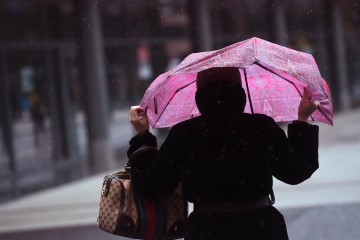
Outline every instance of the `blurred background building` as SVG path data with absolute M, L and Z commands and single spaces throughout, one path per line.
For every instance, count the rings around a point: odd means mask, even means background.
M 313 54 L 320 68 L 332 91 L 335 110 L 339 113 L 360 105 L 360 2 L 356 0 L 291 0 L 130 0 L 1 0 L 0 7 L 0 170 L 0 200 L 8 199 L 35 190 L 74 180 L 97 172 L 112 169 L 119 166 L 119 159 L 124 159 L 127 139 L 115 143 L 111 142 L 111 119 L 127 110 L 130 105 L 137 105 L 146 89 L 155 77 L 175 66 L 191 52 L 214 50 L 256 36 L 260 38 Z M 114 121 L 113 125 L 126 124 Z

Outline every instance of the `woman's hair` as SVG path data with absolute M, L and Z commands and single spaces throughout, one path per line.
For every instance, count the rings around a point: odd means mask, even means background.
M 227 115 L 236 112 L 243 112 L 246 102 L 246 96 L 243 88 L 242 88 L 240 76 L 238 68 L 212 68 L 198 73 L 197 78 L 197 91 L 195 97 L 197 106 L 202 115 Z

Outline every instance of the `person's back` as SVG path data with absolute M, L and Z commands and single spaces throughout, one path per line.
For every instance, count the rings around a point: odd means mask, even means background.
M 272 184 L 272 173 L 269 159 L 272 134 L 271 129 L 271 120 L 263 115 L 236 114 L 230 119 L 205 119 L 202 117 L 195 118 L 174 126 L 174 138 L 176 153 L 179 158 L 180 169 L 187 169 L 181 176 L 183 188 L 188 200 L 194 203 L 228 201 L 254 199 L 260 196 L 265 196 L 271 192 Z
M 198 89 L 195 100 L 202 116 L 174 125 L 156 157 L 143 154 L 132 160 L 132 178 L 137 189 L 145 194 L 165 194 L 173 189 L 181 181 L 182 186 L 186 199 L 194 204 L 194 210 L 189 219 L 186 239 L 287 239 L 285 223 L 281 214 L 271 206 L 268 196 L 272 193 L 272 176 L 291 184 L 297 184 L 310 177 L 317 168 L 317 138 L 318 128 L 303 122 L 299 122 L 289 125 L 289 139 L 272 118 L 259 114 L 247 114 L 243 113 L 246 101 L 244 92 L 239 81 L 225 81 L 233 78 L 240 81 L 237 68 L 231 68 L 224 74 L 223 69 L 210 69 L 198 74 Z M 142 131 L 130 141 L 129 157 L 140 145 L 156 145 L 155 137 L 147 131 Z M 132 112 L 132 122 L 138 130 L 136 123 L 141 123 Z M 211 81 L 205 82 L 209 77 Z

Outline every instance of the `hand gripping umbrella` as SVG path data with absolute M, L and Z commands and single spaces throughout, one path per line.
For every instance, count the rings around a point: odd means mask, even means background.
M 297 51 L 257 38 L 252 38 L 215 51 L 195 53 L 189 55 L 176 67 L 158 76 L 148 88 L 140 104 L 141 107 L 146 108 L 150 124 L 154 128 L 170 127 L 178 123 L 200 115 L 195 102 L 196 82 L 196 75 L 200 71 L 215 67 L 238 67 L 240 72 L 243 87 L 247 95 L 247 103 L 245 107 L 245 113 L 262 113 L 274 118 L 276 122 L 296 120 L 298 115 L 298 106 L 305 87 L 309 90 L 309 101 L 319 101 L 321 106 L 310 116 L 309 120 L 321 122 L 332 125 L 333 121 L 333 111 L 331 95 L 328 85 L 321 76 L 314 58 L 309 54 Z

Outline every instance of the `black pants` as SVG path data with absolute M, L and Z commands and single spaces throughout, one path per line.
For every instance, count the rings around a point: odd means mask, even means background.
M 213 213 L 209 214 L 203 213 L 198 213 L 194 212 L 190 214 L 187 226 L 185 240 L 245 240 L 288 240 L 288 236 L 284 219 L 281 213 L 276 208 L 269 206 L 248 211 L 224 213 Z

